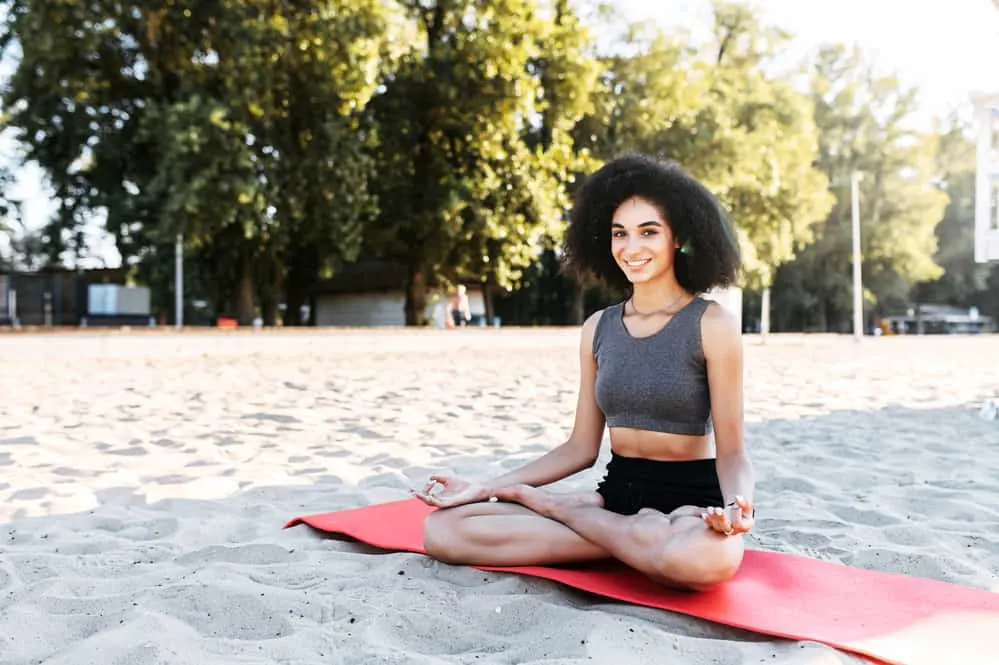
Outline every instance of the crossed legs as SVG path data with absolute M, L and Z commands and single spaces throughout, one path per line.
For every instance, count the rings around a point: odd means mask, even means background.
M 504 490 L 496 496 L 506 503 L 479 503 L 434 511 L 427 517 L 424 528 L 424 546 L 429 556 L 451 564 L 504 566 L 548 565 L 609 558 L 615 558 L 661 584 L 675 588 L 699 590 L 732 578 L 741 563 L 744 549 L 742 537 L 724 536 L 708 528 L 700 518 L 700 509 L 692 506 L 679 508 L 668 515 L 651 509 L 644 509 L 635 515 L 625 516 L 604 509 L 600 495 L 594 492 L 574 494 L 555 494 L 528 486 L 515 486 Z

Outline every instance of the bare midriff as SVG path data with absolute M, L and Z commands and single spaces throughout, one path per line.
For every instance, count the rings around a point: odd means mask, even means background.
M 612 451 L 619 456 L 648 459 L 660 461 L 682 461 L 700 459 L 709 459 L 714 457 L 713 439 L 708 435 L 682 435 L 619 427 L 609 428 Z

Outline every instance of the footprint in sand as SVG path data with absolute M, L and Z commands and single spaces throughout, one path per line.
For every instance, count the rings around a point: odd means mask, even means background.
M 918 525 L 892 525 L 883 529 L 881 533 L 892 543 L 905 546 L 927 546 L 931 545 L 938 539 L 938 535 L 924 526 Z
M 303 560 L 305 555 L 291 551 L 281 546 L 262 544 L 231 546 L 211 546 L 185 554 L 175 559 L 175 563 L 182 566 L 201 565 L 217 563 L 231 563 L 253 565 L 263 565 L 279 563 L 288 563 Z
M 848 523 L 859 524 L 868 526 L 881 527 L 898 524 L 899 520 L 897 517 L 883 512 L 871 510 L 862 510 L 847 506 L 831 506 L 832 511 L 839 517 Z
M 168 538 L 178 531 L 179 525 L 179 521 L 175 518 L 161 518 L 129 523 L 119 529 L 118 535 L 133 541 L 147 541 Z
M 0 561 L 0 591 L 4 591 L 13 585 L 14 579 L 13 573 L 9 571 L 4 561 Z M 4 595 L 0 595 L 0 600 L 2 600 L 5 596 L 9 598 L 9 596 Z
M 9 497 L 9 501 L 37 501 L 45 498 L 48 493 L 49 489 L 44 487 L 40 487 L 36 488 L 26 489 L 15 492 Z
M 319 608 L 310 608 L 290 594 L 286 594 L 288 602 L 277 602 L 265 592 L 253 593 L 243 592 L 230 588 L 221 593 L 219 588 L 205 585 L 185 585 L 161 588 L 156 597 L 144 601 L 143 606 L 147 609 L 171 616 L 183 621 L 205 637 L 236 640 L 259 640 L 274 639 L 289 635 L 294 629 L 289 619 L 305 616 L 306 610 L 314 614 Z M 281 605 L 282 612 L 275 612 L 276 605 Z
M 779 477 L 760 483 L 760 490 L 769 494 L 774 494 L 782 492 L 793 492 L 801 493 L 805 495 L 813 495 L 816 491 L 816 485 L 808 480 L 792 477 Z
M 131 447 L 108 450 L 106 454 L 130 457 L 139 457 L 147 455 L 148 451 L 144 448 L 140 446 L 131 446 Z

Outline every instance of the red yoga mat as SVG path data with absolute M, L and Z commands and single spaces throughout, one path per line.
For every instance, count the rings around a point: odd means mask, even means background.
M 477 567 L 483 570 L 511 572 L 556 581 L 574 588 L 624 602 L 676 612 L 775 637 L 817 642 L 893 665 L 971 665 L 999 662 L 999 594 L 922 578 L 866 570 L 789 554 L 748 550 L 737 577 L 714 589 L 696 593 L 674 592 L 650 582 L 643 575 L 615 561 L 556 567 Z M 422 523 L 432 509 L 415 498 L 295 518 L 285 528 L 303 523 L 325 532 L 344 535 L 384 550 L 422 553 Z

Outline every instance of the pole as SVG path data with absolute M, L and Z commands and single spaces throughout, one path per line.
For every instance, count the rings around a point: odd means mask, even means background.
M 179 331 L 183 325 L 183 235 L 179 233 L 176 237 L 175 252 L 175 325 Z
M 862 290 L 860 229 L 859 202 L 859 188 L 860 172 L 854 171 L 851 175 L 852 238 L 853 256 L 853 330 L 855 339 L 861 340 L 863 336 L 863 313 Z
M 763 289 L 762 295 L 761 312 L 761 326 L 760 330 L 761 336 L 761 340 L 765 342 L 770 331 L 770 312 L 771 308 L 770 301 L 771 289 L 768 287 Z

